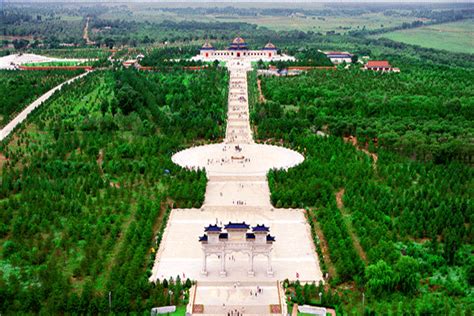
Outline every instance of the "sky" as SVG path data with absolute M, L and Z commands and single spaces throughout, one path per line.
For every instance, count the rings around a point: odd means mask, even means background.
M 121 0 L 0 0 L 0 2 L 8 3 L 23 2 L 57 2 L 80 3 L 86 2 L 89 3 L 158 3 L 226 3 L 230 4 L 235 3 L 308 3 L 343 3 L 347 2 L 354 3 L 472 3 L 474 8 L 474 0 L 330 0 L 332 1 L 324 0 L 223 0 L 163 0 L 133 0 L 129 1 Z

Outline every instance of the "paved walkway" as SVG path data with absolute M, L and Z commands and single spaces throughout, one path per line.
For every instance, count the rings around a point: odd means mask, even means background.
M 68 84 L 78 79 L 87 75 L 90 72 L 88 71 L 80 75 L 70 79 L 64 82 L 53 88 L 44 94 L 29 105 L 13 119 L 2 129 L 0 131 L 0 142 L 4 140 L 15 128 L 25 120 L 30 113 L 42 104 L 54 94 L 58 90 L 65 84 Z
M 323 279 L 314 247 L 309 226 L 302 209 L 274 209 L 270 202 L 270 192 L 266 175 L 271 168 L 289 168 L 302 162 L 304 158 L 301 154 L 283 147 L 257 144 L 253 141 L 249 118 L 249 111 L 246 72 L 251 69 L 250 64 L 239 61 L 231 61 L 227 63 L 230 73 L 226 137 L 223 143 L 190 148 L 174 155 L 171 160 L 188 169 L 205 168 L 208 178 L 205 200 L 201 209 L 176 209 L 172 211 L 152 271 L 151 281 L 158 279 L 180 276 L 198 281 L 195 303 L 204 305 L 205 314 L 226 314 L 227 308 L 246 308 L 246 314 L 267 315 L 271 304 L 280 304 L 277 293 L 276 281 L 287 279 L 295 280 L 298 273 L 300 281 L 318 281 Z M 230 221 L 237 222 L 244 221 L 250 225 L 264 224 L 270 227 L 270 233 L 276 237 L 272 252 L 272 264 L 275 275 L 268 277 L 266 271 L 266 257 L 256 257 L 254 266 L 255 277 L 247 275 L 249 260 L 245 254 L 237 253 L 226 258 L 227 276 L 222 278 L 219 273 L 220 266 L 218 257 L 209 257 L 207 266 L 208 276 L 200 275 L 202 264 L 202 252 L 198 237 L 203 234 L 204 227 L 210 224 L 225 224 Z M 255 282 L 255 284 L 267 284 L 265 294 L 258 299 L 250 298 L 250 288 L 235 289 L 231 282 Z M 209 285 L 201 287 L 202 282 Z

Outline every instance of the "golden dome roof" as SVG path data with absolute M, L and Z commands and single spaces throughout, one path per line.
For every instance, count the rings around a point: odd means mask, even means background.
M 214 48 L 207 40 L 203 45 L 201 49 L 208 50 L 214 49 Z
M 273 43 L 269 42 L 263 47 L 266 49 L 276 49 L 276 47 Z
M 234 44 L 244 44 L 245 42 L 245 40 L 241 37 L 237 37 L 231 42 Z

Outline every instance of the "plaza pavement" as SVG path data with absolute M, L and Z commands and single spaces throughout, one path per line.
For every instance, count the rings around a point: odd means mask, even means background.
M 234 207 L 208 210 L 204 209 L 175 209 L 171 213 L 163 240 L 159 250 L 159 256 L 153 270 L 152 280 L 180 276 L 199 281 L 270 281 L 283 280 L 287 278 L 295 280 L 298 272 L 300 281 L 322 280 L 322 276 L 312 242 L 310 229 L 305 219 L 304 212 L 298 209 L 281 209 L 255 210 L 244 207 Z M 270 227 L 270 233 L 276 237 L 272 253 L 272 263 L 274 274 L 271 278 L 266 273 L 266 257 L 256 257 L 254 263 L 255 276 L 251 277 L 247 275 L 249 260 L 246 255 L 239 253 L 234 254 L 232 260 L 230 255 L 226 260 L 227 277 L 221 278 L 219 274 L 220 260 L 215 256 L 209 257 L 207 263 L 208 276 L 201 275 L 202 261 L 203 256 L 198 237 L 203 235 L 205 226 L 216 223 L 216 219 L 218 224 L 232 222 L 244 221 L 250 225 L 264 224 Z

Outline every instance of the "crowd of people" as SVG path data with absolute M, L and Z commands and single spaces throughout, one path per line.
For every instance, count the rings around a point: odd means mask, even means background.
M 234 307 L 233 306 L 231 310 L 227 310 L 226 304 L 224 302 L 221 307 L 226 311 L 228 316 L 243 316 L 245 311 L 245 307 L 236 308 Z M 256 289 L 251 289 L 249 293 L 251 297 L 257 297 L 261 294 L 263 293 L 263 288 L 257 285 Z M 237 282 L 233 284 L 233 286 L 235 290 L 240 286 L 240 282 Z

